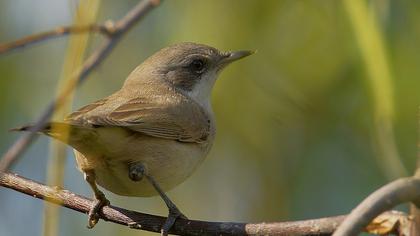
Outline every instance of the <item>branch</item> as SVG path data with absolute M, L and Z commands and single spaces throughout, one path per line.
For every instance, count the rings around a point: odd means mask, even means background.
M 30 35 L 14 41 L 6 43 L 0 44 L 0 54 L 15 50 L 20 48 L 40 42 L 66 35 L 71 34 L 76 34 L 89 33 L 94 32 L 103 34 L 107 36 L 111 36 L 114 31 L 112 23 L 106 23 L 102 25 L 95 24 L 80 26 L 62 26 L 52 30 Z
M 334 236 L 351 236 L 356 235 L 362 231 L 374 218 L 383 212 L 392 208 L 402 203 L 409 202 L 417 203 L 417 207 L 420 200 L 420 179 L 413 177 L 402 178 L 392 182 L 382 187 L 370 195 L 349 214 L 333 235 Z
M 334 216 L 325 218 L 288 222 L 260 223 L 212 222 L 178 219 L 170 231 L 171 234 L 184 235 L 299 235 L 303 236 L 316 235 L 331 235 L 340 223 L 344 220 L 345 216 Z M 92 200 L 75 194 L 67 190 L 64 190 L 57 187 L 50 187 L 19 176 L 11 173 L 0 173 L 0 186 L 12 189 L 30 196 L 54 203 L 79 212 L 87 214 L 95 202 Z M 162 217 L 133 211 L 113 206 L 105 206 L 102 211 L 101 218 L 106 221 L 128 226 L 131 228 L 144 230 L 154 232 L 160 232 L 160 228 L 164 223 L 166 218 Z M 397 212 L 386 212 L 382 217 L 388 219 L 405 219 L 407 215 Z M 387 220 L 380 219 L 381 222 L 371 226 L 369 232 L 377 232 L 378 227 L 382 227 Z M 387 231 L 381 231 L 387 233 L 398 232 L 394 227 L 403 225 L 399 222 L 394 221 Z
M 113 25 L 111 33 L 105 40 L 102 45 L 97 48 L 85 62 L 80 70 L 76 72 L 70 81 L 71 81 L 55 100 L 50 103 L 35 124 L 31 131 L 33 131 L 25 134 L 12 145 L 3 156 L 0 161 L 0 172 L 5 172 L 17 159 L 23 152 L 30 143 L 34 140 L 36 132 L 42 129 L 51 117 L 55 109 L 59 108 L 63 102 L 74 89 L 85 80 L 92 70 L 102 63 L 122 37 L 126 33 L 140 20 L 161 2 L 158 0 L 144 0 L 140 2 L 129 12 L 121 19 L 114 24 Z

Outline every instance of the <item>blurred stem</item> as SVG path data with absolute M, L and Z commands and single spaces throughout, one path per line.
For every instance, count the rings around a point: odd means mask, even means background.
M 67 49 L 65 60 L 57 89 L 58 94 L 71 83 L 75 83 L 71 79 L 73 74 L 81 67 L 88 42 L 89 34 L 70 35 L 69 41 L 69 45 Z M 62 143 L 52 140 L 50 148 L 50 156 L 48 166 L 47 181 L 48 185 L 59 186 L 63 186 L 66 151 L 66 146 Z M 93 0 L 89 1 L 82 1 L 77 9 L 74 21 L 74 25 L 86 25 L 94 22 L 95 20 L 99 5 L 99 0 Z M 59 206 L 51 204 L 46 204 L 45 207 L 44 216 L 43 235 L 50 236 L 59 235 L 58 231 L 59 227 Z M 71 109 L 73 97 L 73 93 L 71 93 L 63 103 L 60 109 L 54 111 L 53 120 L 60 120 L 64 119 L 65 115 L 69 113 Z M 58 129 L 58 127 L 52 127 L 52 129 Z
M 410 207 L 410 215 L 414 218 L 415 226 L 416 227 L 412 227 L 412 229 L 410 233 L 413 235 L 420 235 L 420 208 L 418 208 L 415 204 L 411 204 Z M 415 177 L 420 179 L 420 108 L 419 106 L 418 115 L 418 128 L 417 147 L 417 161 L 416 170 L 414 175 Z
M 375 11 L 369 11 L 365 0 L 344 0 L 344 6 L 347 11 L 350 22 L 354 30 L 356 39 L 357 39 L 361 54 L 365 63 L 367 73 L 373 98 L 373 105 L 374 109 L 373 114 L 374 122 L 373 126 L 374 132 L 373 137 L 376 148 L 378 152 L 377 160 L 385 175 L 390 179 L 394 179 L 402 176 L 406 176 L 407 172 L 400 159 L 395 141 L 393 126 L 394 104 L 392 81 L 392 77 L 383 38 L 378 25 Z

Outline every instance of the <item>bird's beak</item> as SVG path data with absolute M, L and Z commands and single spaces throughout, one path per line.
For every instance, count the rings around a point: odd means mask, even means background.
M 255 53 L 255 51 L 245 50 L 241 50 L 243 51 L 239 51 L 229 52 L 225 53 L 225 56 L 221 59 L 220 64 L 224 66 L 238 60 L 253 54 Z

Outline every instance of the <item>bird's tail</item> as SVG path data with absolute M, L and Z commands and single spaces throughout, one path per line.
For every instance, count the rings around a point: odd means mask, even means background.
M 25 125 L 9 129 L 9 131 L 13 132 L 24 131 L 29 131 L 33 125 L 28 124 L 26 125 Z
M 39 131 L 38 132 L 52 137 L 67 143 L 68 142 L 67 140 L 71 131 L 75 128 L 71 125 L 66 123 L 58 122 L 50 122 L 46 124 L 44 128 Z M 9 131 L 30 131 L 34 128 L 34 124 L 27 124 L 22 126 L 10 129 Z
M 71 125 L 59 122 L 48 122 L 43 129 L 42 129 L 38 132 L 45 133 L 50 132 L 53 127 L 56 128 L 60 129 L 61 128 L 69 128 L 70 126 Z M 9 129 L 9 131 L 29 131 L 35 127 L 35 124 L 27 124 L 25 125 Z
M 95 140 L 96 134 L 97 136 L 95 129 L 79 125 L 60 122 L 50 122 L 45 125 L 45 127 L 38 132 L 51 137 L 69 145 L 81 152 L 87 147 L 86 143 L 90 143 L 94 141 L 91 140 Z M 25 125 L 11 129 L 9 131 L 30 131 L 35 125 L 29 124 Z

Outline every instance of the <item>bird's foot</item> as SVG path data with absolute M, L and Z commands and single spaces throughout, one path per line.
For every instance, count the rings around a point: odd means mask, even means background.
M 184 219 L 189 219 L 176 207 L 172 207 L 170 208 L 169 209 L 169 213 L 167 218 L 164 224 L 161 229 L 161 236 L 167 236 L 169 231 L 172 227 L 177 219 L 179 218 Z
M 94 206 L 90 209 L 88 216 L 88 223 L 87 228 L 91 229 L 92 228 L 96 225 L 99 220 L 100 216 L 100 212 L 104 206 L 106 206 L 110 205 L 110 203 L 108 199 L 106 198 L 104 194 L 100 194 L 100 195 L 96 197 Z
M 161 236 L 167 236 L 169 231 L 172 227 L 178 218 L 184 219 L 188 218 L 183 214 L 181 212 L 165 193 L 159 185 L 151 175 L 149 175 L 145 167 L 142 163 L 133 163 L 129 165 L 129 178 L 134 181 L 140 181 L 144 176 L 150 182 L 168 207 L 169 213 L 167 218 L 161 229 Z M 133 223 L 128 226 L 134 225 Z

